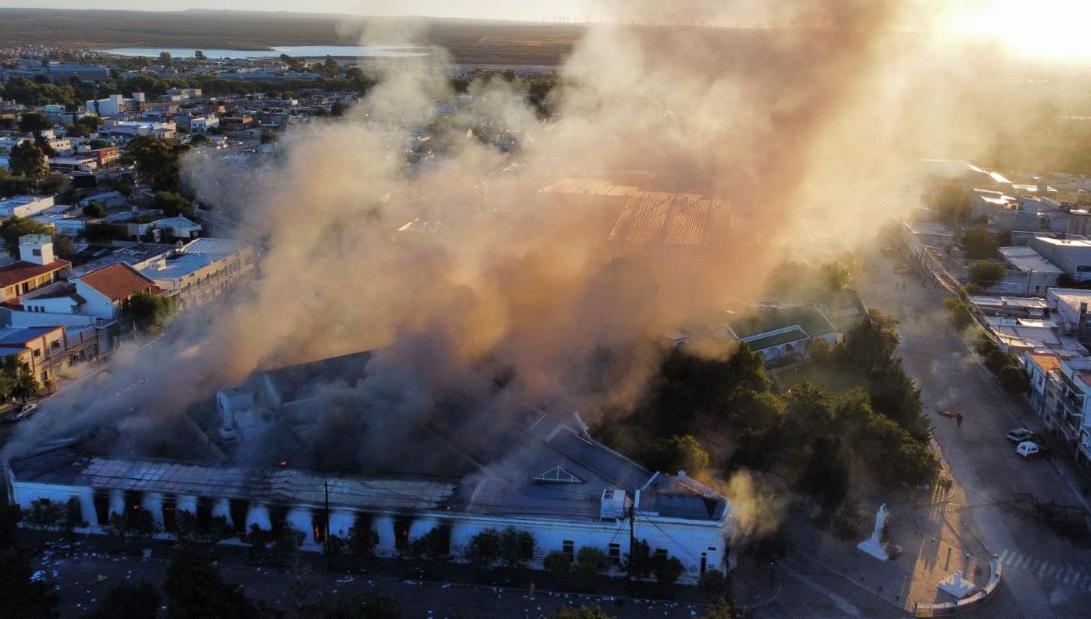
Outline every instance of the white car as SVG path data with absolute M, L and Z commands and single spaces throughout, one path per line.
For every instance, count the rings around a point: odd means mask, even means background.
M 1039 445 L 1032 441 L 1023 441 L 1018 444 L 1016 448 L 1017 454 L 1021 456 L 1025 459 L 1028 459 L 1040 453 Z
M 33 414 L 38 407 L 38 403 L 29 403 L 22 406 L 20 410 L 14 416 L 14 421 L 20 421 L 27 418 Z

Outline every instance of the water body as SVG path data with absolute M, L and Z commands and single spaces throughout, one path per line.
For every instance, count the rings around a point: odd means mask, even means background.
M 404 58 L 428 56 L 430 51 L 426 48 L 405 46 L 283 46 L 265 50 L 252 50 L 193 48 L 152 48 L 148 47 L 108 49 L 104 52 L 121 56 L 157 58 L 164 51 L 178 58 L 193 58 L 196 51 L 200 49 L 208 59 L 247 59 L 276 58 L 284 54 L 299 58 L 325 57 L 378 58 Z

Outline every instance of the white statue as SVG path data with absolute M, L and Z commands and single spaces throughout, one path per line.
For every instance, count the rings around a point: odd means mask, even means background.
M 858 544 L 858 548 L 868 554 L 883 561 L 887 561 L 890 557 L 882 541 L 882 535 L 885 528 L 888 512 L 884 502 L 880 506 L 876 515 L 874 527 L 872 535 L 866 540 Z

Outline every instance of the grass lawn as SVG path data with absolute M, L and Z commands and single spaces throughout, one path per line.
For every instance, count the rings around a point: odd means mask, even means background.
M 804 382 L 808 382 L 833 393 L 843 393 L 865 386 L 864 379 L 852 372 L 830 367 L 823 367 L 813 363 L 805 363 L 799 366 L 773 371 L 783 390 Z

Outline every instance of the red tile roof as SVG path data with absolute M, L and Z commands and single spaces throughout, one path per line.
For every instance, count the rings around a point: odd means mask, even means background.
M 120 301 L 140 292 L 155 292 L 159 290 L 155 283 L 125 263 L 116 263 L 91 272 L 79 278 L 80 281 L 114 301 Z
M 0 268 L 0 287 L 7 287 L 49 273 L 70 267 L 71 263 L 66 260 L 56 260 L 48 264 L 40 265 L 25 261 L 18 261 L 12 264 Z

